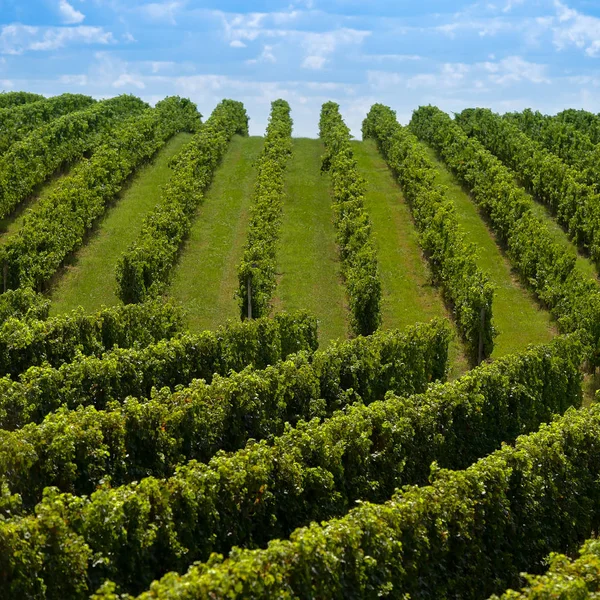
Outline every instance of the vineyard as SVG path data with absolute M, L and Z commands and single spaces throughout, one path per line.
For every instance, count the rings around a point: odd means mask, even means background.
M 168 96 L 153 107 L 129 94 L 101 100 L 73 93 L 49 98 L 24 92 L 0 93 L 0 598 L 31 600 L 182 600 L 226 598 L 570 599 L 600 596 L 600 377 L 600 115 L 570 109 L 551 117 L 531 110 L 500 115 L 486 109 L 468 109 L 451 116 L 432 106 L 420 106 L 404 126 L 390 107 L 375 103 L 362 122 L 362 140 L 354 140 L 337 103 L 326 102 L 316 117 L 319 139 L 293 138 L 293 115 L 287 100 L 274 99 L 264 137 L 249 136 L 249 116 L 241 102 L 224 98 L 206 119 L 189 99 Z

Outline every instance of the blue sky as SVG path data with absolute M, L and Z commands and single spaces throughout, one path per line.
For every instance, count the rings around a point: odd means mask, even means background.
M 283 96 L 292 106 L 296 135 L 316 136 L 321 103 L 330 99 L 340 103 L 344 117 L 356 136 L 360 136 L 360 123 L 374 101 L 391 105 L 404 123 L 418 105 L 432 103 L 449 112 L 472 106 L 488 106 L 499 112 L 532 107 L 551 114 L 568 106 L 600 112 L 600 0 L 495 0 L 491 2 L 413 1 L 394 0 L 214 1 L 171 0 L 151 2 L 133 0 L 0 0 L 0 90 L 22 89 L 51 95 L 71 91 L 103 97 L 133 92 L 152 103 L 167 95 L 176 94 L 192 98 L 206 117 L 221 98 L 228 97 L 243 101 L 251 118 L 251 134 L 263 134 L 271 101 Z

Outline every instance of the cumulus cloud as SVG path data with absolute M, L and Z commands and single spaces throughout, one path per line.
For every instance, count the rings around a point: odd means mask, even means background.
M 560 51 L 568 46 L 574 46 L 581 49 L 584 49 L 586 54 L 591 57 L 596 57 L 600 56 L 600 18 L 585 15 L 574 9 L 570 8 L 558 0 L 555 0 L 556 14 L 556 18 L 552 19 L 551 23 L 553 31 L 553 37 L 554 44 Z
M 44 51 L 55 50 L 71 44 L 108 44 L 114 41 L 112 34 L 101 27 L 82 26 L 70 27 L 44 27 L 30 26 L 17 23 L 4 26 L 0 28 L 0 53 L 17 55 L 27 51 Z
M 85 19 L 85 15 L 79 11 L 74 8 L 67 0 L 60 0 L 58 8 L 64 23 L 69 24 L 76 24 L 81 23 Z
M 182 1 L 171 0 L 166 2 L 155 2 L 141 5 L 138 10 L 148 19 L 152 21 L 165 22 L 174 25 L 176 24 L 176 15 L 186 4 Z

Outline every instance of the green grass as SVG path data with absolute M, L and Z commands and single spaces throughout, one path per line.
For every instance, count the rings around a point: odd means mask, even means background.
M 54 282 L 51 291 L 52 304 L 51 314 L 60 314 L 82 305 L 86 311 L 95 311 L 103 305 L 111 306 L 119 303 L 115 273 L 116 265 L 120 256 L 138 236 L 144 219 L 160 199 L 161 188 L 169 179 L 172 173 L 167 162 L 191 139 L 191 134 L 182 133 L 171 139 L 158 153 L 152 162 L 138 170 L 131 182 L 119 196 L 118 201 L 107 212 L 105 216 L 94 228 L 87 243 L 75 254 Z
M 511 353 L 523 350 L 528 344 L 547 342 L 557 334 L 549 313 L 539 307 L 533 296 L 519 283 L 517 278 L 512 272 L 509 262 L 500 250 L 491 232 L 481 217 L 475 205 L 451 173 L 437 157 L 432 149 L 423 144 L 430 158 L 437 165 L 437 182 L 448 187 L 448 196 L 454 203 L 458 220 L 465 234 L 466 240 L 475 244 L 478 249 L 478 265 L 485 271 L 496 288 L 493 307 L 495 325 L 499 333 L 495 341 L 495 347 L 491 357 L 495 358 Z
M 263 138 L 234 136 L 203 203 L 199 208 L 192 228 L 175 271 L 170 294 L 183 303 L 188 313 L 188 323 L 191 330 L 196 331 L 215 328 L 229 318 L 239 319 L 239 310 L 234 294 L 238 287 L 237 267 L 241 259 L 246 238 L 250 204 L 256 175 L 255 162 L 263 146 Z
M 371 221 L 382 283 L 382 315 L 384 328 L 404 328 L 418 322 L 426 322 L 435 317 L 450 318 L 439 292 L 431 283 L 431 274 L 418 242 L 418 233 L 414 225 L 410 210 L 397 183 L 373 141 L 369 140 L 364 142 L 353 142 L 353 149 L 360 173 L 366 180 L 365 207 Z M 452 374 L 456 376 L 469 368 L 456 334 L 450 349 Z
M 321 159 L 324 149 L 320 140 L 295 138 L 293 142 L 293 154 L 287 165 L 286 186 L 280 241 L 277 252 L 279 278 L 274 307 L 276 311 L 306 309 L 319 318 L 319 341 L 323 345 L 329 340 L 347 337 L 349 329 L 345 290 L 341 279 L 339 257 L 335 237 L 329 176 L 320 173 Z

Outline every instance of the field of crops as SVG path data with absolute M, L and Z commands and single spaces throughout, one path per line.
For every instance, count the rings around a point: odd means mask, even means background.
M 486 109 L 468 109 L 451 117 L 432 105 L 416 109 L 408 126 L 401 126 L 391 108 L 375 103 L 363 120 L 361 141 L 353 139 L 336 102 L 325 102 L 318 116 L 319 139 L 293 138 L 293 114 L 286 100 L 274 100 L 264 137 L 248 136 L 248 115 L 242 103 L 225 98 L 204 118 L 190 100 L 169 96 L 152 107 L 132 95 L 98 101 L 75 93 L 49 98 L 21 92 L 0 95 L 0 599 L 184 600 L 226 598 L 593 598 L 600 587 L 600 405 L 596 404 L 600 343 L 600 115 L 571 109 L 550 117 L 530 110 L 500 116 Z

